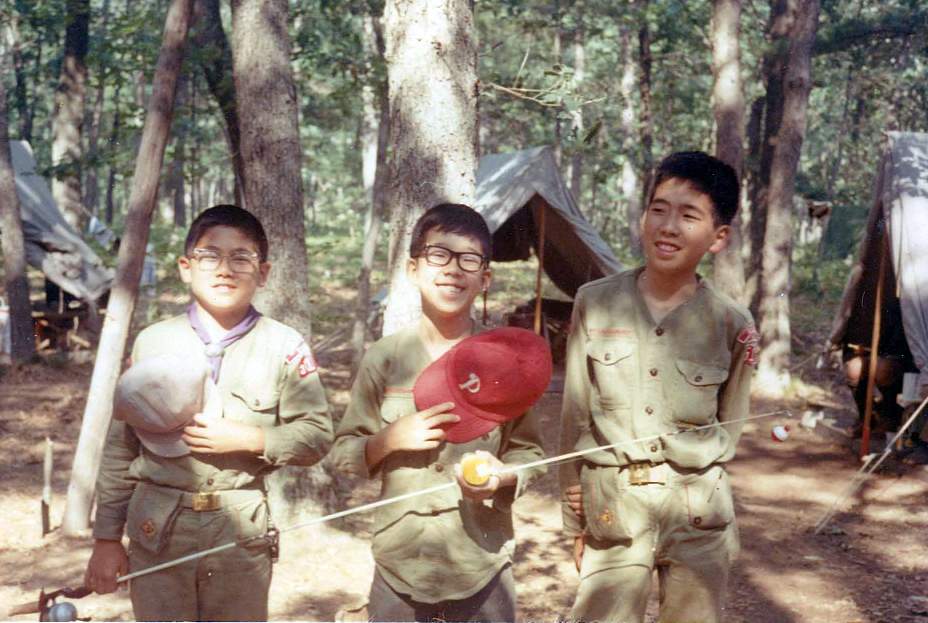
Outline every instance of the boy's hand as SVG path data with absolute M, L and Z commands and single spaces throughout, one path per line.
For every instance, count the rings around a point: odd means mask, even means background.
M 464 480 L 462 462 L 472 455 L 469 453 L 464 455 L 459 463 L 455 465 L 455 476 L 464 496 L 475 501 L 480 501 L 491 497 L 502 487 L 515 485 L 516 477 L 514 473 L 510 472 L 502 474 L 498 473 L 506 466 L 494 454 L 479 449 L 475 454 L 488 465 L 490 472 L 489 480 L 484 485 L 473 485 Z
M 567 488 L 565 492 L 567 502 L 572 511 L 580 518 L 584 517 L 582 498 L 582 490 L 581 485 L 573 485 Z
M 449 411 L 454 408 L 454 403 L 446 402 L 434 406 L 428 409 L 400 417 L 385 429 L 384 445 L 388 455 L 392 452 L 406 450 L 430 450 L 438 447 L 445 438 L 445 431 L 439 426 L 458 422 L 461 418 Z
M 584 552 L 585 542 L 585 536 L 582 533 L 574 538 L 573 557 L 578 574 L 581 568 L 582 558 Z
M 128 559 L 125 549 L 120 541 L 112 540 L 96 539 L 91 556 L 84 577 L 84 585 L 97 593 L 102 594 L 114 592 L 117 588 L 116 577 L 128 574 Z
M 264 453 L 264 433 L 261 428 L 236 422 L 223 418 L 210 417 L 203 414 L 196 414 L 194 418 L 194 425 L 185 427 L 182 438 L 190 448 L 192 452 L 207 454 L 219 454 L 244 451 L 259 454 Z

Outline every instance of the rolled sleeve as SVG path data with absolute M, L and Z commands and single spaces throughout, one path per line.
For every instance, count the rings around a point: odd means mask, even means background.
M 279 425 L 264 429 L 265 442 L 264 459 L 272 465 L 291 465 L 310 466 L 322 459 L 330 449 L 334 438 L 332 420 L 322 383 L 317 370 L 305 375 L 298 366 L 288 366 L 286 373 L 283 377 L 278 411 Z

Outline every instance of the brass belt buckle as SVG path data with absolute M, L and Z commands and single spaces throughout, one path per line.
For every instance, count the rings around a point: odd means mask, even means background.
M 629 465 L 629 485 L 643 485 L 651 482 L 650 473 L 650 464 L 646 463 L 634 463 Z
M 201 512 L 218 510 L 221 506 L 219 493 L 214 492 L 206 492 L 202 493 L 197 493 L 193 495 L 192 507 L 194 511 Z

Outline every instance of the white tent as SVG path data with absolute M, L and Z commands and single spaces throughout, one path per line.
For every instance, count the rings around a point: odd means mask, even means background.
M 29 264 L 43 272 L 48 279 L 67 292 L 86 301 L 94 301 L 108 290 L 114 276 L 114 271 L 104 266 L 100 259 L 65 220 L 54 200 L 47 182 L 36 170 L 36 165 L 30 145 L 23 141 L 10 141 L 12 160 L 23 223 L 26 259 Z
M 881 351 L 886 350 L 888 336 L 898 332 L 900 322 L 905 341 L 896 350 L 907 346 L 919 371 L 918 386 L 928 385 L 928 134 L 891 132 L 887 136 L 875 189 L 875 198 L 868 221 L 858 260 L 851 270 L 840 310 L 834 324 L 830 341 L 838 348 L 846 344 L 870 345 L 873 337 L 876 293 L 882 292 L 881 317 L 882 327 L 878 336 Z
M 581 213 L 559 173 L 551 147 L 543 146 L 515 152 L 483 156 L 479 161 L 475 207 L 485 218 L 493 235 L 493 261 L 510 261 L 527 259 L 533 247 L 542 258 L 544 270 L 555 285 L 572 297 L 583 283 L 624 270 L 611 249 Z M 543 253 L 537 248 L 544 239 Z

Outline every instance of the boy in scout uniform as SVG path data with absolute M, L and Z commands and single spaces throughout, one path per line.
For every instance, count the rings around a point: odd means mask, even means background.
M 575 559 L 581 578 L 570 620 L 643 622 L 654 569 L 660 580 L 660 621 L 676 623 L 719 621 L 730 562 L 739 548 L 729 481 L 723 465 L 734 456 L 742 424 L 731 423 L 686 434 L 687 429 L 742 418 L 748 414 L 750 380 L 757 353 L 757 335 L 749 312 L 703 280 L 695 271 L 704 254 L 724 250 L 738 203 L 739 183 L 731 167 L 699 151 L 672 154 L 659 165 L 648 207 L 641 220 L 642 242 L 646 261 L 643 267 L 586 284 L 577 293 L 569 337 L 562 416 L 561 453 L 619 444 L 560 467 L 565 532 L 574 540 Z
M 332 457 L 338 467 L 351 474 L 382 478 L 382 499 L 458 480 L 460 486 L 380 507 L 375 516 L 372 548 L 376 565 L 367 611 L 373 621 L 514 621 L 515 595 L 511 566 L 514 543 L 510 505 L 541 472 L 540 468 L 491 476 L 484 486 L 471 486 L 461 478 L 459 460 L 479 451 L 495 468 L 537 460 L 543 456 L 538 430 L 531 414 L 512 419 L 468 441 L 450 443 L 454 426 L 463 423 L 451 401 L 423 409 L 417 408 L 413 389 L 425 369 L 478 330 L 470 313 L 475 298 L 490 286 L 490 233 L 482 217 L 468 206 L 444 203 L 427 211 L 414 226 L 406 274 L 420 291 L 423 314 L 418 324 L 377 341 L 366 353 L 352 389 L 350 403 L 336 434 Z M 468 377 L 460 386 L 460 392 L 478 391 L 480 377 Z M 514 365 L 516 354 L 498 368 Z
M 260 538 L 270 528 L 263 478 L 280 465 L 313 465 L 325 455 L 333 439 L 332 424 L 318 371 L 305 341 L 296 330 L 261 315 L 250 304 L 257 290 L 265 284 L 269 270 L 267 238 L 258 219 L 236 206 L 222 205 L 205 210 L 191 225 L 178 266 L 182 280 L 189 285 L 193 300 L 186 313 L 150 326 L 137 335 L 131 357 L 132 366 L 121 381 L 97 485 L 97 507 L 93 530 L 95 544 L 84 582 L 98 593 L 114 591 L 116 577 L 222 544 L 257 537 L 248 544 L 132 580 L 130 590 L 134 614 L 138 620 L 266 620 L 273 548 Z M 184 399 L 192 382 L 205 394 L 199 414 Z M 179 359 L 202 364 L 202 377 L 184 373 L 169 362 Z M 124 530 L 129 538 L 128 557 L 121 541 Z

